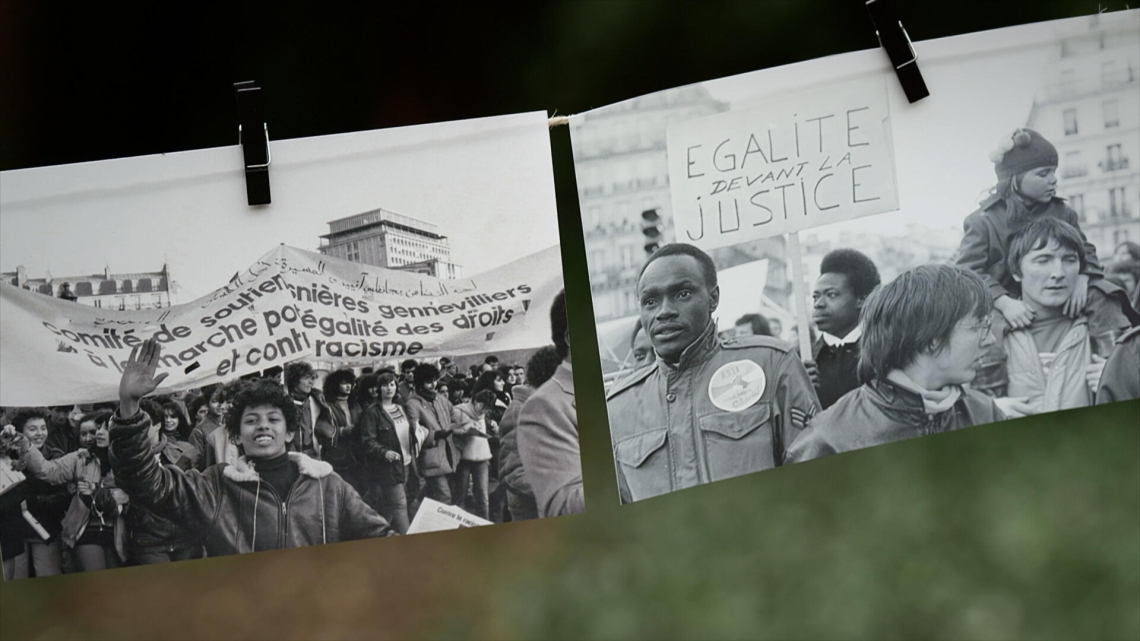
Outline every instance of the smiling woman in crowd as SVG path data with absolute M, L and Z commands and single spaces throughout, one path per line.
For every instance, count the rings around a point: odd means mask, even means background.
M 395 534 L 386 521 L 365 504 L 354 489 L 332 470 L 332 466 L 297 452 L 286 452 L 297 431 L 297 413 L 292 399 L 275 383 L 259 379 L 237 391 L 225 416 L 224 428 L 242 449 L 243 455 L 232 465 L 221 463 L 201 472 L 160 466 L 153 456 L 147 438 L 149 421 L 139 407 L 139 400 L 154 391 L 167 374 L 155 375 L 162 347 L 152 339 L 133 350 L 120 380 L 120 406 L 114 418 L 111 433 L 115 477 L 119 485 L 136 501 L 164 517 L 186 525 L 197 536 L 210 556 L 295 547 L 383 536 Z

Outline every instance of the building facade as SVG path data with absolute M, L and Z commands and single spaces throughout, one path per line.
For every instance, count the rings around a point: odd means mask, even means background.
M 730 106 L 712 98 L 703 86 L 691 85 L 636 98 L 588 113 L 572 122 L 572 143 L 595 318 L 598 323 L 638 313 L 636 286 L 637 275 L 647 256 L 642 228 L 642 212 L 655 209 L 660 217 L 661 245 L 675 240 L 668 170 L 666 133 L 668 125 L 726 111 Z M 752 242 L 711 252 L 719 270 L 752 260 L 769 259 L 769 283 L 786 283 L 783 237 Z M 765 288 L 764 293 L 782 304 L 787 301 L 787 287 Z
M 461 267 L 451 261 L 451 251 L 448 238 L 440 233 L 436 225 L 382 209 L 377 209 L 328 222 L 330 233 L 321 236 L 320 253 L 345 260 L 386 268 L 427 274 L 438 278 L 455 279 L 463 277 Z
M 169 273 L 166 264 L 157 272 L 111 274 L 107 268 L 100 274 L 77 276 L 30 278 L 22 265 L 17 267 L 17 271 L 0 274 L 0 278 L 12 285 L 58 298 L 72 299 L 79 303 L 103 309 L 128 310 L 162 308 L 171 306 Z
M 1082 230 L 1095 246 L 1102 261 L 1111 256 L 1116 246 L 1125 241 L 1140 242 L 1140 72 L 1140 17 L 1134 11 L 1128 20 L 1104 24 L 1097 15 L 1089 16 L 1079 29 L 1057 35 L 1062 39 L 1046 71 L 1046 84 L 1038 91 L 1027 125 L 1055 144 L 1059 153 L 1058 191 L 1080 215 Z

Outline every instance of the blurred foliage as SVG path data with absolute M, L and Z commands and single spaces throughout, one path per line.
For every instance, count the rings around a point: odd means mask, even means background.
M 1140 638 L 1140 402 L 1032 418 L 888 446 L 693 489 L 624 507 L 618 505 L 594 334 L 567 127 L 551 132 L 572 323 L 575 359 L 588 514 L 489 528 L 4 584 L 0 591 L 0 637 L 5 639 L 404 638 L 776 638 Z M 519 6 L 420 4 L 339 9 L 327 4 L 277 3 L 267 9 L 248 5 L 157 5 L 142 12 L 108 4 L 67 6 L 10 0 L 0 3 L 0 167 L 7 169 L 235 144 L 232 81 L 256 78 L 265 88 L 270 136 L 277 139 L 539 110 L 570 114 L 661 89 L 796 61 L 878 46 L 861 2 L 719 2 L 581 1 Z M 913 39 L 925 39 L 1095 12 L 1105 3 L 1044 1 L 929 3 L 893 0 Z

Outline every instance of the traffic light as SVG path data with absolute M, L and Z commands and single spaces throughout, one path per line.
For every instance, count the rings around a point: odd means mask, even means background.
M 661 218 L 658 210 L 656 208 L 647 210 L 641 212 L 642 222 L 641 227 L 644 238 L 644 248 L 647 255 L 651 254 L 659 248 L 662 240 L 662 233 L 660 228 Z

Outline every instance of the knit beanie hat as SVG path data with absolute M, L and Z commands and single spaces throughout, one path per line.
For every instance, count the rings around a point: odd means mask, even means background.
M 1016 130 L 1009 136 L 1002 139 L 997 149 L 990 154 L 990 160 L 995 163 L 995 172 L 999 180 L 1006 179 L 1024 172 L 1043 167 L 1056 167 L 1058 163 L 1058 155 L 1056 147 L 1034 130 L 1023 128 Z

